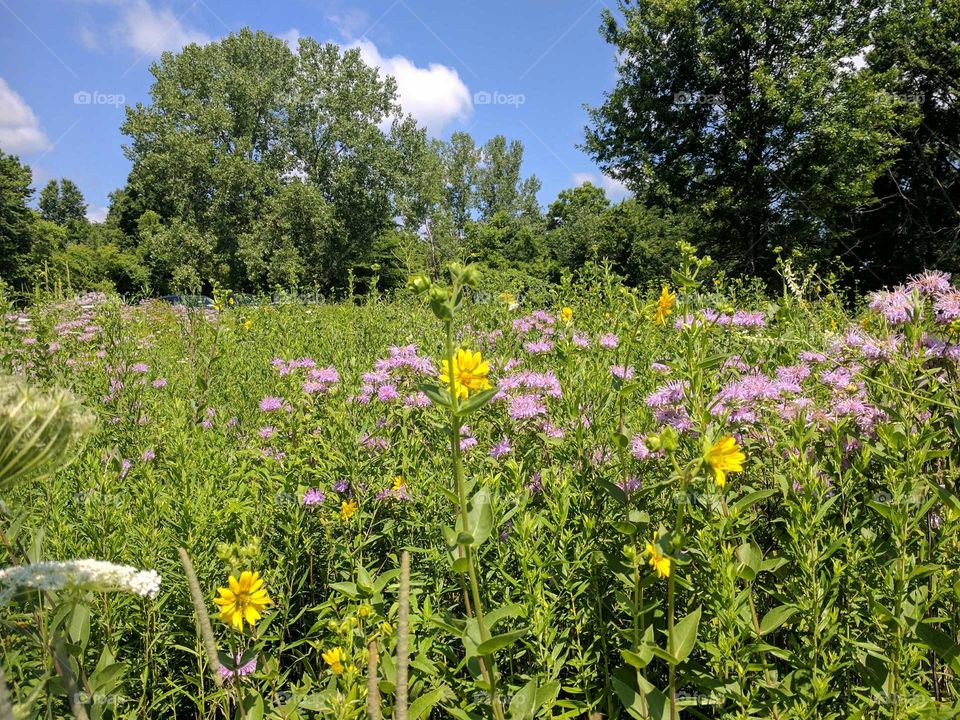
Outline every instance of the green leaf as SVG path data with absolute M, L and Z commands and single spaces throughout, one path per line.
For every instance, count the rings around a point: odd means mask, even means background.
M 796 608 L 786 605 L 782 605 L 772 609 L 766 613 L 760 622 L 759 628 L 761 636 L 769 633 L 780 627 L 790 619 L 796 612 Z
M 677 665 L 682 662 L 689 656 L 695 646 L 701 614 L 701 608 L 699 605 L 698 608 L 687 615 L 675 624 L 674 629 L 673 652 L 671 653 L 674 657 Z
M 331 583 L 329 587 L 337 591 L 351 599 L 357 599 L 359 596 L 359 590 L 356 584 L 351 582 L 339 582 L 335 583 Z
M 743 543 L 736 551 L 737 557 L 740 563 L 737 569 L 738 576 L 749 582 L 754 579 L 759 571 L 763 559 L 761 549 L 757 543 L 751 538 L 748 542 Z
M 917 635 L 921 643 L 931 649 L 947 663 L 956 673 L 960 673 L 960 647 L 954 639 L 942 631 L 926 623 L 922 623 L 917 626 Z
M 458 410 L 458 414 L 462 416 L 473 412 L 480 409 L 489 403 L 499 391 L 496 387 L 491 389 L 483 390 L 475 394 L 459 406 Z
M 473 535 L 475 547 L 479 547 L 490 537 L 493 526 L 493 516 L 492 501 L 489 488 L 485 486 L 474 494 L 470 502 L 470 510 L 468 514 L 469 532 Z
M 479 644 L 477 650 L 479 655 L 486 656 L 496 652 L 512 644 L 527 634 L 527 628 L 512 631 L 491 637 L 487 640 Z
M 448 699 L 449 690 L 446 686 L 442 686 L 420 696 L 409 705 L 408 712 L 408 717 L 414 720 L 419 720 L 429 714 L 433 707 L 443 700 Z
M 532 679 L 519 690 L 513 697 L 509 706 L 509 712 L 511 720 L 531 720 L 536 710 L 536 704 L 537 684 L 536 679 Z
M 445 389 L 437 385 L 429 384 L 419 386 L 419 390 L 425 394 L 434 404 L 451 409 L 453 409 L 449 392 Z
M 503 619 L 510 617 L 520 617 L 524 615 L 524 606 L 517 604 L 512 604 L 499 607 L 485 613 L 485 622 L 488 629 L 492 631 L 495 626 Z
M 90 609 L 84 604 L 78 602 L 73 608 L 68 631 L 70 637 L 73 642 L 78 644 L 82 647 L 86 647 L 89 638 L 90 630 Z
M 467 557 L 458 557 L 453 561 L 452 566 L 453 571 L 460 574 L 466 574 L 469 570 L 469 561 Z

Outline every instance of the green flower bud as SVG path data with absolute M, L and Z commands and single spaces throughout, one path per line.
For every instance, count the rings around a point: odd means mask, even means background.
M 407 284 L 407 287 L 415 291 L 417 294 L 421 294 L 430 290 L 432 286 L 431 280 L 425 274 L 419 273 L 410 277 Z

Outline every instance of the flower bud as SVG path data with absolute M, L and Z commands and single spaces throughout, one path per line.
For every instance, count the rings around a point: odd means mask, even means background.
M 430 279 L 425 274 L 417 273 L 408 279 L 407 287 L 413 290 L 418 294 L 426 292 L 430 290 L 432 286 Z

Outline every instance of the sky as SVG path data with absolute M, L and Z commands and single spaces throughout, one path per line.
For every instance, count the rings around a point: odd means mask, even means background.
M 130 167 L 121 147 L 128 140 L 120 131 L 126 104 L 149 103 L 150 67 L 164 51 L 216 40 L 243 27 L 267 31 L 293 44 L 300 35 L 360 48 L 366 62 L 397 78 L 401 105 L 436 137 L 448 138 L 453 131 L 468 131 L 480 143 L 499 133 L 522 141 L 525 147 L 524 174 L 535 174 L 542 180 L 541 205 L 550 203 L 560 190 L 589 181 L 604 187 L 613 200 L 626 195 L 622 185 L 604 176 L 579 148 L 588 120 L 584 105 L 598 105 L 615 83 L 615 53 L 599 34 L 602 8 L 613 0 L 189 0 L 0 0 L 0 149 L 31 165 L 36 189 L 56 177 L 68 177 L 79 185 L 87 200 L 90 220 L 104 219 L 109 193 L 123 185 Z

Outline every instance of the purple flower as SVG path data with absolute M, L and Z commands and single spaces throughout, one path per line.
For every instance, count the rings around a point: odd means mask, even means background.
M 284 406 L 284 402 L 281 398 L 273 396 L 266 396 L 261 401 L 259 405 L 260 410 L 264 412 L 269 412 L 281 410 Z
M 542 354 L 551 352 L 553 350 L 554 346 L 553 342 L 549 340 L 543 339 L 538 341 L 530 341 L 524 344 L 524 349 L 531 354 Z
M 166 387 L 168 383 L 165 378 L 158 378 L 152 381 L 152 387 L 156 389 L 160 389 Z
M 500 441 L 492 446 L 489 453 L 491 457 L 497 459 L 512 452 L 512 447 L 508 438 L 505 434 Z
M 644 436 L 637 434 L 632 437 L 631 444 L 631 453 L 633 457 L 639 460 L 647 459 L 653 454 L 647 446 L 645 440 Z
M 892 326 L 907 323 L 914 315 L 914 303 L 910 292 L 902 286 L 890 291 L 878 291 L 871 294 L 869 308 L 882 315 Z
M 431 405 L 430 399 L 422 392 L 417 392 L 406 396 L 404 400 L 404 405 L 407 407 L 426 407 Z
M 758 311 L 756 312 L 741 310 L 737 310 L 734 314 L 730 324 L 740 327 L 764 327 L 766 323 L 764 313 Z
M 538 396 L 530 394 L 525 395 L 521 395 L 511 398 L 509 402 L 508 413 L 511 419 L 515 421 L 532 418 L 537 416 L 546 414 L 547 409 Z
M 142 461 L 147 462 L 154 460 L 156 456 L 155 451 L 150 448 L 142 453 Z
M 610 371 L 613 376 L 621 380 L 631 380 L 634 376 L 634 368 L 621 365 L 610 365 Z
M 149 366 L 145 363 L 140 362 L 132 365 L 130 370 L 135 373 L 146 374 L 149 370 Z
M 381 402 L 388 402 L 396 400 L 400 398 L 400 395 L 395 386 L 390 384 L 384 384 L 377 389 L 377 399 Z
M 254 657 L 243 665 L 239 665 L 242 658 L 239 652 L 235 657 L 235 663 L 238 665 L 233 669 L 227 668 L 225 665 L 221 664 L 218 671 L 220 676 L 225 682 L 230 683 L 236 678 L 245 676 L 251 674 L 256 671 L 257 665 L 257 659 Z
M 608 349 L 616 349 L 619 344 L 619 339 L 616 334 L 609 333 L 601 336 L 598 342 L 601 347 Z
M 928 270 L 921 274 L 910 277 L 906 287 L 911 291 L 916 291 L 922 295 L 930 297 L 936 296 L 953 290 L 950 282 L 951 274 L 934 270 Z
M 304 494 L 301 501 L 304 506 L 311 507 L 315 505 L 322 504 L 325 500 L 326 496 L 324 492 L 317 488 L 309 488 Z
M 344 479 L 340 479 L 335 481 L 332 487 L 335 492 L 341 495 L 349 494 L 350 484 L 348 480 Z
M 589 338 L 585 335 L 580 333 L 574 332 L 572 336 L 572 341 L 575 346 L 582 348 L 587 348 L 589 345 Z
M 666 374 L 670 374 L 670 367 L 663 363 L 655 361 L 651 363 L 651 369 L 655 372 Z
M 627 496 L 641 488 L 641 481 L 634 476 L 630 476 L 624 480 L 622 480 L 617 483 L 617 487 L 621 489 Z
M 259 436 L 264 439 L 268 439 L 272 437 L 275 433 L 275 428 L 271 426 L 262 426 L 258 431 Z
M 125 477 L 132 465 L 132 461 L 126 458 L 124 458 L 121 463 L 121 468 L 119 474 L 119 476 L 121 479 Z
M 954 290 L 946 292 L 936 299 L 934 306 L 937 321 L 941 323 L 950 323 L 960 318 L 960 291 Z

